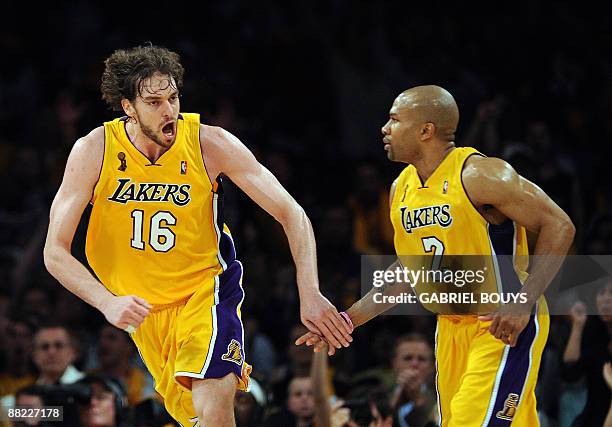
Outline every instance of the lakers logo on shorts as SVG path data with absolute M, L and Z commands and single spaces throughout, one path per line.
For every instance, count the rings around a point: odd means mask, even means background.
M 516 408 L 518 404 L 519 399 L 519 395 L 514 393 L 510 393 L 504 403 L 504 407 L 502 411 L 497 412 L 496 417 L 503 420 L 512 420 L 513 417 L 516 411 Z
M 233 338 L 227 348 L 227 352 L 221 357 L 223 361 L 224 360 L 232 362 L 238 365 L 242 365 L 243 361 L 241 351 L 241 347 L 240 343 Z

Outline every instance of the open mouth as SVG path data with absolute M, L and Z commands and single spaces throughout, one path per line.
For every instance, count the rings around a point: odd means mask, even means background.
M 165 137 L 170 138 L 174 137 L 176 132 L 175 123 L 174 121 L 173 121 L 166 124 L 162 127 L 162 133 L 163 133 Z

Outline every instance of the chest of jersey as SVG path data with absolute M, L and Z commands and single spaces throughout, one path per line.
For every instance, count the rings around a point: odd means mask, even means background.
M 86 252 L 90 264 L 102 282 L 115 294 L 137 293 L 153 303 L 164 304 L 187 296 L 194 291 L 210 272 L 218 270 L 218 226 L 215 222 L 218 195 L 214 193 L 203 162 L 198 137 L 199 117 L 187 117 L 178 120 L 177 138 L 173 146 L 153 163 L 129 141 L 121 120 L 105 123 L 105 155 L 99 181 L 95 188 L 92 200 L 93 206 L 87 235 Z
M 455 148 L 424 183 L 413 166 L 408 166 L 398 177 L 395 193 L 391 207 L 391 219 L 394 229 L 394 245 L 399 259 L 404 267 L 425 272 L 442 271 L 446 274 L 452 271 L 452 280 L 440 286 L 440 281 L 434 284 L 422 282 L 416 284 L 415 289 L 418 294 L 435 292 L 456 293 L 467 292 L 476 295 L 468 301 L 478 301 L 480 294 L 502 292 L 520 289 L 520 282 L 514 264 L 513 257 L 518 251 L 526 255 L 526 243 L 524 230 L 510 221 L 498 226 L 489 224 L 472 203 L 465 191 L 461 177 L 464 164 L 468 157 L 480 153 L 470 148 Z M 476 303 L 457 306 L 433 304 L 425 306 L 435 312 L 488 312 L 493 308 Z M 457 281 L 457 275 L 483 279 L 474 281 L 472 287 L 465 287 L 465 280 Z

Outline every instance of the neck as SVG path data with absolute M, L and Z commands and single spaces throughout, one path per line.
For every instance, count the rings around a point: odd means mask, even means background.
M 140 127 L 140 125 L 127 121 L 125 126 L 126 128 L 126 132 L 130 141 L 134 146 L 137 149 L 153 163 L 154 163 L 169 149 L 161 146 L 152 140 L 143 133 Z
M 446 157 L 449 154 L 456 148 L 453 141 L 434 150 L 422 152 L 420 157 L 416 160 L 413 163 L 421 180 L 423 183 L 427 180 Z
M 41 374 L 37 382 L 40 384 L 45 385 L 53 385 L 59 383 L 60 378 L 61 378 L 63 373 L 51 372 L 47 372 L 45 373 L 41 373 Z

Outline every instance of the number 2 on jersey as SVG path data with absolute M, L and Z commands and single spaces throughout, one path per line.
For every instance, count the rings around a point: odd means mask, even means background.
M 439 270 L 444 252 L 444 243 L 435 237 L 431 236 L 422 238 L 422 242 L 426 253 L 429 253 L 433 251 L 433 257 L 431 269 L 433 271 Z
M 167 252 L 174 247 L 176 236 L 168 226 L 172 226 L 176 225 L 176 218 L 170 212 L 164 211 L 158 211 L 150 218 L 149 237 L 149 244 L 156 252 Z M 142 237 L 143 233 L 143 224 L 144 212 L 136 208 L 131 214 L 133 221 L 133 235 L 130 243 L 133 248 L 144 250 L 145 244 Z M 162 220 L 166 226 L 162 226 Z

